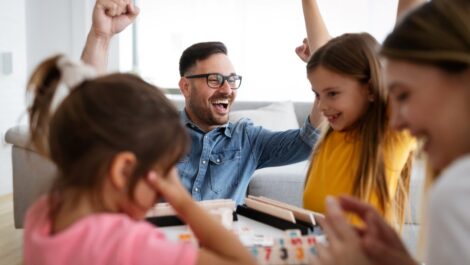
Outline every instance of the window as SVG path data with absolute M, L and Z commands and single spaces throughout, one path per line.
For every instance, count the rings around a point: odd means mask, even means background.
M 162 88 L 177 88 L 179 79 L 178 66 L 179 57 L 185 48 L 197 42 L 206 41 L 221 41 L 227 44 L 229 55 L 238 74 L 243 75 L 243 83 L 238 92 L 238 99 L 247 100 L 279 100 L 312 101 L 314 97 L 310 89 L 310 85 L 306 77 L 305 65 L 297 56 L 294 51 L 306 35 L 301 4 L 300 0 L 138 0 L 137 5 L 142 9 L 136 24 L 136 34 L 124 34 L 123 38 L 135 38 L 135 62 L 139 72 L 144 78 Z M 394 24 L 397 5 L 397 0 L 318 0 L 321 11 L 330 32 L 334 36 L 347 32 L 367 31 L 376 37 L 379 41 L 383 40 Z M 121 45 L 121 51 L 129 58 L 132 49 L 127 45 Z M 132 63 L 132 59 L 120 60 L 128 64 Z

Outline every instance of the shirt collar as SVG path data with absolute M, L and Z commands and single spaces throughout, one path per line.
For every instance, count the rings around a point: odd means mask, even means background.
M 191 121 L 185 110 L 181 110 L 183 111 L 180 111 L 180 115 L 181 121 L 182 121 L 184 126 L 199 130 L 199 131 L 203 132 L 195 123 Z M 217 130 L 224 133 L 227 137 L 231 138 L 232 134 L 231 132 L 233 128 L 234 124 L 230 122 L 220 126 L 214 130 Z

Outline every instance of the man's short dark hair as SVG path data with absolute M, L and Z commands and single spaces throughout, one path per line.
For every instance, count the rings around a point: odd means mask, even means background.
M 180 58 L 179 65 L 180 76 L 184 76 L 185 73 L 192 67 L 196 65 L 197 61 L 203 60 L 207 59 L 210 55 L 221 53 L 227 55 L 227 49 L 225 45 L 221 42 L 202 42 L 194 44 L 186 49 L 182 54 Z

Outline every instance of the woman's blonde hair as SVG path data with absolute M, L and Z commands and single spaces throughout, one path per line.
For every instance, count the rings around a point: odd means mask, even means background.
M 385 58 L 410 61 L 414 63 L 434 66 L 448 73 L 458 74 L 468 69 L 470 65 L 470 1 L 462 0 L 434 0 L 423 5 L 406 16 L 386 38 L 379 53 Z M 426 174 L 427 178 L 425 182 L 430 185 L 436 180 L 439 175 L 437 172 L 427 172 Z M 431 167 L 427 166 L 427 170 L 429 171 Z
M 373 193 L 377 196 L 380 209 L 385 216 L 389 216 L 394 220 L 388 220 L 392 223 L 402 225 L 405 218 L 405 208 L 410 180 L 412 159 L 411 154 L 401 173 L 401 177 L 398 181 L 397 194 L 390 194 L 385 172 L 384 157 L 384 149 L 390 147 L 390 144 L 398 134 L 390 130 L 388 122 L 389 118 L 388 111 L 388 95 L 381 71 L 381 66 L 377 52 L 379 45 L 375 39 L 368 33 L 359 33 L 355 34 L 345 34 L 331 40 L 314 53 L 307 64 L 307 72 L 310 73 L 320 66 L 339 74 L 348 76 L 353 78 L 362 84 L 367 84 L 369 89 L 373 96 L 373 101 L 369 103 L 366 113 L 353 125 L 355 130 L 350 130 L 350 136 L 358 140 L 360 144 L 360 155 L 358 167 L 353 184 L 352 195 L 369 202 Z M 320 150 L 324 141 L 333 130 L 329 125 L 324 125 L 321 136 L 314 149 L 314 154 Z
M 432 65 L 450 73 L 458 73 L 467 69 L 470 63 L 470 2 L 466 0 L 433 0 L 423 5 L 412 12 L 399 23 L 390 35 L 386 38 L 380 51 L 380 54 L 387 58 L 405 60 L 417 63 Z
M 409 14 L 396 27 L 385 40 L 379 54 L 390 59 L 403 60 L 415 63 L 433 66 L 451 74 L 459 74 L 469 69 L 470 63 L 470 1 L 466 0 L 434 0 L 426 3 Z M 426 165 L 425 193 L 422 198 L 426 198 L 426 193 L 429 188 L 438 177 L 439 173 L 432 170 L 430 165 Z M 421 248 L 423 245 L 425 235 L 421 232 Z M 421 228 L 426 224 L 424 219 Z

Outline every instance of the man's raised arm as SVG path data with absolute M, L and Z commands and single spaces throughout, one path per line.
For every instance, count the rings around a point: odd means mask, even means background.
M 92 20 L 92 24 L 81 58 L 84 62 L 94 67 L 99 74 L 105 74 L 108 60 L 109 45 L 112 37 L 116 34 L 120 32 L 133 22 L 139 12 L 138 7 L 134 6 L 132 0 L 97 0 L 93 11 Z

